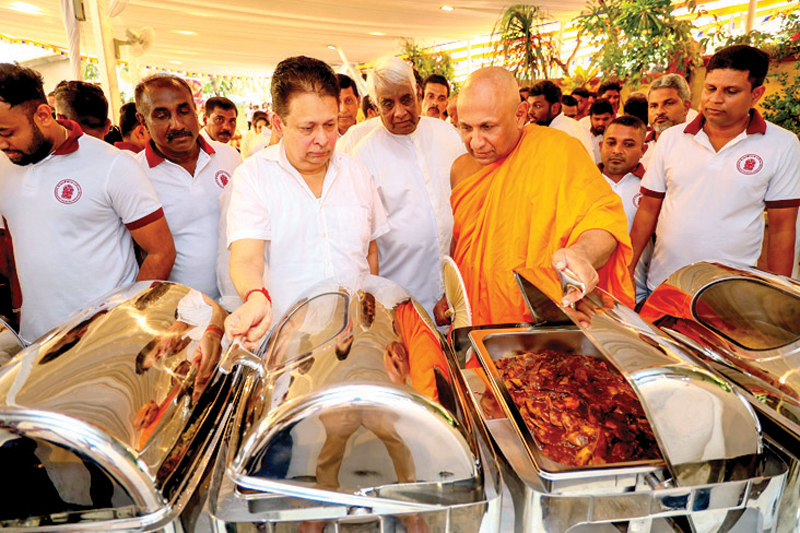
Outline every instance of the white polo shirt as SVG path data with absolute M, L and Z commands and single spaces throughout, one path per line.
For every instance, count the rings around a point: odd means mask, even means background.
M 415 132 L 405 135 L 397 135 L 389 132 L 382 123 L 356 145 L 352 152 L 353 157 L 366 166 L 375 179 L 381 199 L 387 211 L 391 230 L 378 240 L 381 275 L 405 288 L 433 317 L 433 307 L 444 293 L 441 262 L 441 256 L 449 254 L 453 228 L 453 217 L 450 202 L 450 170 L 454 161 L 466 151 L 460 136 L 449 124 L 439 119 L 421 116 Z
M 156 194 L 141 168 L 130 153 L 121 151 L 102 141 L 83 134 L 79 126 L 70 120 L 61 124 L 70 130 L 68 139 L 55 152 L 38 163 L 24 166 L 13 165 L 4 156 L 0 171 L 0 211 L 6 219 L 14 240 L 14 255 L 23 297 L 21 316 L 21 334 L 27 341 L 34 341 L 77 310 L 87 306 L 111 290 L 135 280 L 138 270 L 129 229 L 138 229 L 164 216 Z
M 611 188 L 621 199 L 628 223 L 628 231 L 630 231 L 642 197 L 640 190 L 641 186 L 641 181 L 645 173 L 645 167 L 640 163 L 633 170 L 625 175 L 619 182 L 615 182 L 604 173 L 602 163 L 598 165 L 604 177 Z M 652 238 L 643 251 L 634 273 L 636 303 L 647 297 L 646 279 L 653 248 Z
M 747 129 L 716 153 L 703 129 L 704 118 L 702 114 L 689 124 L 668 129 L 660 135 L 652 163 L 642 182 L 642 194 L 664 199 L 656 228 L 656 245 L 648 277 L 648 288 L 654 289 L 676 270 L 690 263 L 705 260 L 719 260 L 755 265 L 760 254 L 764 230 L 762 214 L 765 208 L 800 206 L 800 143 L 795 135 L 773 124 L 766 122 L 757 111 L 751 109 L 751 120 Z
M 351 276 L 369 272 L 367 257 L 369 243 L 387 232 L 389 228 L 386 215 L 373 180 L 367 170 L 350 156 L 337 152 L 332 153 L 320 198 L 315 197 L 300 174 L 287 160 L 283 141 L 251 156 L 235 171 L 227 217 L 227 246 L 239 239 L 257 239 L 267 241 L 269 280 L 268 288 L 272 296 L 274 321 L 278 320 L 304 291 L 321 281 L 330 278 L 344 279 Z
M 591 138 L 592 136 L 590 132 L 574 119 L 566 116 L 562 113 L 560 113 L 550 122 L 549 127 L 563 131 L 576 138 L 583 144 L 590 156 L 594 157 L 594 152 Z
M 177 255 L 168 280 L 186 285 L 201 292 L 214 299 L 219 299 L 216 277 L 216 263 L 220 212 L 219 207 L 220 194 L 231 178 L 235 169 L 242 162 L 238 152 L 230 146 L 197 136 L 200 149 L 194 176 L 190 175 L 187 170 L 157 154 L 151 141 L 141 153 L 136 156 L 149 178 L 163 206 L 164 212 L 174 239 Z

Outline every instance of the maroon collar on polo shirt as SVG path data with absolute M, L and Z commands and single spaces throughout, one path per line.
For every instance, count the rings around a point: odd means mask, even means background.
M 145 148 L 145 157 L 150 168 L 154 167 L 165 161 L 165 158 L 160 155 L 156 152 L 153 140 L 151 139 L 147 144 Z M 203 136 L 198 134 L 197 141 L 198 144 L 203 151 L 210 155 L 215 153 L 214 148 L 207 142 Z
M 628 172 L 641 180 L 644 176 L 645 172 L 645 168 L 640 161 L 635 168 Z M 604 164 L 599 162 L 598 167 L 602 173 L 603 172 Z
M 656 141 L 655 134 L 655 130 L 651 129 L 649 130 L 648 130 L 645 138 L 645 142 L 648 143 L 654 141 Z
M 83 132 L 79 125 L 75 122 L 70 120 L 58 120 L 57 122 L 62 126 L 68 130 L 69 134 L 66 140 L 60 145 L 58 149 L 53 152 L 53 155 L 67 155 L 76 152 L 79 148 L 78 138 L 82 136 Z
M 765 119 L 761 115 L 756 109 L 752 109 L 749 111 L 750 119 L 746 132 L 747 135 L 758 134 L 765 134 L 767 128 Z M 705 120 L 704 116 L 701 111 L 697 116 L 697 117 L 684 128 L 684 132 L 695 136 L 703 127 Z

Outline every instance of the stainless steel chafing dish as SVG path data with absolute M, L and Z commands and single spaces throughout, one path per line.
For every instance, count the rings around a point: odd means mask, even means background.
M 654 291 L 641 311 L 641 315 L 683 345 L 695 360 L 735 384 L 738 391 L 756 408 L 768 440 L 774 443 L 791 466 L 779 519 L 779 531 L 800 531 L 800 399 L 800 284 L 795 280 L 762 272 L 748 267 L 703 262 L 687 266 L 674 273 Z
M 500 522 L 501 480 L 490 443 L 451 352 L 425 313 L 404 290 L 381 278 L 370 276 L 344 283 L 327 282 L 311 291 L 278 322 L 261 352 L 252 355 L 234 346 L 223 356 L 223 368 L 237 366 L 250 369 L 241 391 L 216 464 L 207 505 L 217 531 L 443 531 L 497 531 Z
M 221 327 L 226 312 L 202 294 L 181 285 L 157 282 L 136 284 L 116 291 L 97 304 L 77 314 L 21 352 L 0 369 L 0 517 L 0 526 L 11 531 L 134 531 L 175 530 L 177 516 L 184 510 L 208 463 L 219 434 L 214 429 L 225 424 L 230 394 L 230 379 L 216 371 L 221 348 L 217 328 Z
M 480 365 L 480 371 L 463 369 L 475 400 L 496 443 L 514 502 L 517 531 L 594 531 L 604 531 L 603 527 L 633 531 L 774 531 L 777 511 L 787 473 L 786 464 L 763 445 L 758 420 L 747 402 L 724 380 L 696 363 L 686 349 L 600 290 L 593 291 L 573 308 L 561 308 L 521 277 L 517 277 L 537 325 L 519 328 L 477 329 L 471 332 L 472 354 Z M 613 365 L 633 388 L 639 398 L 658 442 L 663 461 L 636 461 L 622 464 L 568 467 L 545 458 L 509 396 L 494 364 L 495 359 L 546 348 L 598 357 Z

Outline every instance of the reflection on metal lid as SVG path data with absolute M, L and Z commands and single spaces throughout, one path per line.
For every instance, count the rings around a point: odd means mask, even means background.
M 471 417 L 475 410 L 464 395 L 465 386 L 453 363 L 454 357 L 422 308 L 400 287 L 382 278 L 367 276 L 345 283 L 340 280 L 324 282 L 309 293 L 278 324 L 267 348 L 268 373 L 261 378 L 251 377 L 252 401 L 239 403 L 234 415 L 225 473 L 211 489 L 226 501 L 217 501 L 217 518 L 240 520 L 241 515 L 231 510 L 246 500 L 248 512 L 270 509 L 270 518 L 295 516 L 299 508 L 318 518 L 339 516 L 357 506 L 364 514 L 404 513 L 449 513 L 448 506 L 480 506 L 497 499 L 495 468 L 486 464 L 488 443 Z
M 26 349 L 0 369 L 0 470 L 7 474 L 17 469 L 32 491 L 39 490 L 39 501 L 17 506 L 12 498 L 0 498 L 0 522 L 24 528 L 54 527 L 60 531 L 73 529 L 101 531 L 158 529 L 178 514 L 198 482 L 209 460 L 215 434 L 213 430 L 223 425 L 230 384 L 228 377 L 215 373 L 221 349 L 218 332 L 227 313 L 209 298 L 185 286 L 162 282 L 144 282 L 115 290 L 94 306 L 82 311 Z M 15 496 L 30 494 L 19 490 Z
M 381 488 L 394 484 L 454 482 L 475 479 L 477 461 L 454 418 L 438 405 L 419 395 L 411 394 L 399 388 L 359 384 L 335 387 L 297 402 L 290 402 L 273 411 L 265 422 L 264 432 L 255 433 L 244 445 L 234 467 L 237 472 L 237 482 L 244 487 L 259 490 L 279 490 L 286 495 L 295 492 L 288 485 L 340 493 L 341 497 L 328 494 L 327 499 L 345 504 L 358 505 L 358 496 L 368 493 L 380 493 Z
M 330 341 L 338 335 L 347 327 L 349 296 L 344 292 L 329 292 L 313 296 L 301 305 L 294 307 L 290 313 L 282 322 L 273 340 L 269 359 L 267 365 L 269 370 L 273 372 L 281 369 L 293 361 L 297 361 L 317 348 Z M 371 305 L 374 310 L 374 297 Z
M 748 350 L 773 350 L 797 341 L 800 337 L 800 297 L 758 280 L 739 278 L 721 280 L 707 286 L 698 293 L 694 300 L 692 310 L 698 321 L 732 342 Z

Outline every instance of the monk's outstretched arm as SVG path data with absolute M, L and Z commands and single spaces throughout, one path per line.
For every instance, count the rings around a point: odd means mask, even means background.
M 554 253 L 552 262 L 555 268 L 562 271 L 568 269 L 586 286 L 586 293 L 592 291 L 596 286 L 599 280 L 597 270 L 606 264 L 617 245 L 617 241 L 610 232 L 600 228 L 584 231 L 571 246 L 559 250 Z M 584 294 L 573 291 L 563 297 L 563 305 L 568 306 L 580 299 Z

